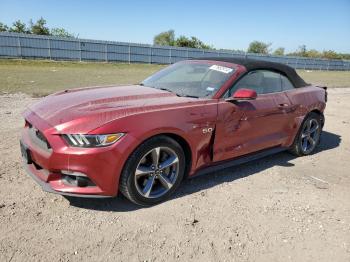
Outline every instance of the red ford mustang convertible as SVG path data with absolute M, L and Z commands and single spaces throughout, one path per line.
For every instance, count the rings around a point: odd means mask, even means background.
M 170 196 L 179 186 L 183 178 L 215 171 L 285 150 L 288 150 L 298 156 L 309 155 L 314 151 L 319 142 L 324 122 L 323 114 L 327 98 L 326 88 L 322 88 L 305 83 L 291 67 L 276 63 L 246 59 L 221 58 L 217 57 L 178 62 L 154 74 L 138 85 L 99 87 L 68 90 L 48 96 L 32 106 L 24 113 L 25 123 L 20 144 L 26 170 L 42 187 L 45 191 L 64 195 L 86 197 L 115 197 L 119 191 L 133 202 L 142 205 L 150 205 L 158 203 Z

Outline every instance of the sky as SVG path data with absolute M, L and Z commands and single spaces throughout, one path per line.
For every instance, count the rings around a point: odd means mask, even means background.
M 307 49 L 328 50 L 334 50 L 338 52 L 350 53 L 350 0 L 296 0 L 282 1 L 262 0 L 236 1 L 232 0 L 190 1 L 178 0 L 174 1 L 144 0 L 119 1 L 105 0 L 22 0 L 0 0 L 0 22 L 10 25 L 18 18 L 27 24 L 31 18 L 35 21 L 41 17 L 45 18 L 49 27 L 62 27 L 82 38 L 152 44 L 154 36 L 160 32 L 174 29 L 176 35 L 195 36 L 204 42 L 220 49 L 235 49 L 246 50 L 250 42 L 256 40 L 263 41 L 271 44 L 272 49 L 283 47 L 289 52 L 296 50 L 301 45 L 306 45 Z

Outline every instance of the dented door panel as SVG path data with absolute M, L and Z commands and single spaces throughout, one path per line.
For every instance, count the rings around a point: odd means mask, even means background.
M 288 122 L 292 116 L 287 109 L 281 109 L 280 104 L 290 105 L 290 100 L 282 93 L 276 94 L 271 94 L 261 95 L 255 100 L 245 101 L 229 102 L 221 101 L 218 105 L 218 118 L 214 148 L 214 161 L 221 161 L 247 154 L 264 149 L 280 145 L 288 139 L 289 131 Z

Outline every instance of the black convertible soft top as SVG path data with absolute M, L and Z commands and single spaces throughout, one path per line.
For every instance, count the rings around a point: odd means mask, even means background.
M 247 58 L 242 58 L 222 57 L 204 57 L 200 58 L 196 58 L 192 60 L 203 60 L 220 61 L 227 62 L 244 66 L 248 71 L 265 69 L 279 72 L 286 76 L 293 84 L 297 88 L 303 87 L 308 85 L 297 73 L 294 68 L 288 66 L 284 64 L 273 62 L 260 60 L 256 60 Z

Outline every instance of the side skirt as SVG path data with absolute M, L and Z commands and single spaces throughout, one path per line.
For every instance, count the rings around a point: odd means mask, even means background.
M 219 163 L 203 168 L 198 171 L 193 175 L 188 178 L 191 178 L 215 172 L 224 169 L 239 165 L 255 160 L 271 155 L 281 152 L 285 151 L 289 148 L 281 147 L 276 147 L 272 148 L 263 150 L 240 157 L 231 160 L 223 161 Z

